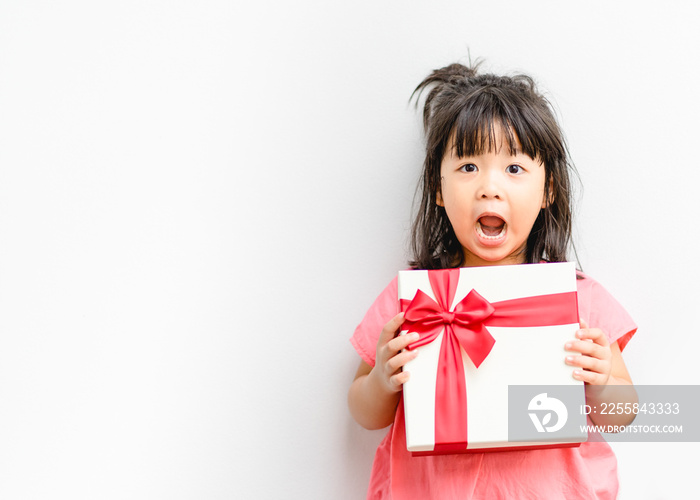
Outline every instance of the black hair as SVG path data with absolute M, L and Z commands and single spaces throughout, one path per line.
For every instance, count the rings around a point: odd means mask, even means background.
M 452 139 L 457 156 L 470 156 L 497 149 L 496 132 L 499 127 L 503 130 L 505 143 L 513 155 L 519 142 L 523 153 L 543 164 L 545 169 L 545 192 L 549 194 L 547 206 L 540 211 L 527 240 L 525 263 L 536 263 L 541 261 L 560 262 L 566 261 L 569 247 L 573 249 L 572 236 L 572 202 L 570 174 L 577 174 L 570 160 L 565 141 L 549 101 L 539 93 L 532 78 L 526 75 L 502 76 L 491 74 L 478 74 L 478 62 L 468 67 L 457 63 L 434 71 L 417 86 L 411 97 L 419 98 L 423 91 L 430 89 L 424 103 L 423 118 L 426 140 L 426 153 L 421 180 L 417 190 L 423 194 L 412 228 L 413 260 L 409 263 L 413 268 L 430 269 L 459 267 L 463 263 L 464 253 L 445 211 L 436 201 L 441 189 L 440 175 L 442 160 Z

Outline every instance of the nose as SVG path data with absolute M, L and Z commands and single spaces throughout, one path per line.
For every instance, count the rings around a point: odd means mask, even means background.
M 480 179 L 480 184 L 477 190 L 477 197 L 483 199 L 501 199 L 502 195 L 502 188 L 497 172 L 489 171 L 483 174 Z

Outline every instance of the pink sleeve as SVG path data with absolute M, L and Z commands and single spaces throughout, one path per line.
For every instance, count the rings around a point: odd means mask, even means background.
M 637 326 L 627 312 L 613 296 L 599 283 L 591 278 L 584 275 L 584 279 L 577 281 L 578 289 L 579 315 L 592 328 L 599 328 L 606 333 L 611 343 L 617 341 L 621 351 L 623 350 L 636 331 Z
M 354 333 L 350 340 L 352 344 L 362 359 L 370 365 L 375 366 L 376 346 L 380 334 L 385 324 L 399 312 L 398 301 L 398 280 L 396 276 L 385 289 L 379 295 L 369 309 L 361 322 L 356 328 Z

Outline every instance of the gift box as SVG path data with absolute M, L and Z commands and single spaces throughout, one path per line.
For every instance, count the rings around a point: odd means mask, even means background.
M 418 332 L 421 338 L 409 347 L 419 350 L 418 356 L 404 366 L 411 376 L 403 388 L 403 398 L 407 446 L 414 454 L 436 454 L 578 445 L 588 437 L 579 425 L 586 425 L 585 416 L 569 411 L 567 432 L 549 433 L 543 426 L 551 416 L 538 420 L 534 405 L 555 400 L 546 393 L 533 394 L 529 416 L 527 408 L 512 408 L 509 416 L 509 390 L 522 386 L 565 387 L 582 409 L 585 402 L 584 384 L 572 377 L 573 368 L 565 363 L 565 342 L 574 339 L 579 323 L 576 289 L 576 272 L 574 263 L 547 263 L 436 270 L 399 271 L 399 302 L 406 319 L 400 334 Z M 527 440 L 509 440 L 509 417 L 513 420 L 516 410 L 532 420 L 528 424 L 533 429 Z

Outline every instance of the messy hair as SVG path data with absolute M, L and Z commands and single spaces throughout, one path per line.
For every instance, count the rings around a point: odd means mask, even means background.
M 424 103 L 423 118 L 426 140 L 426 153 L 418 191 L 422 196 L 412 229 L 413 260 L 409 263 L 415 268 L 430 269 L 459 267 L 464 259 L 463 249 L 455 234 L 444 207 L 437 205 L 436 200 L 441 191 L 441 163 L 449 145 L 453 144 L 456 156 L 473 156 L 497 149 L 497 130 L 502 130 L 506 147 L 514 154 L 520 142 L 520 150 L 534 160 L 541 162 L 545 169 L 545 192 L 549 193 L 547 206 L 540 211 L 527 240 L 525 262 L 536 263 L 541 261 L 560 262 L 567 260 L 567 252 L 572 245 L 572 203 L 570 173 L 576 174 L 570 161 L 565 141 L 550 104 L 538 91 L 532 78 L 526 75 L 504 76 L 477 73 L 479 62 L 469 67 L 459 64 L 453 64 L 434 71 L 417 86 L 412 95 L 417 101 L 423 92 L 430 89 Z

